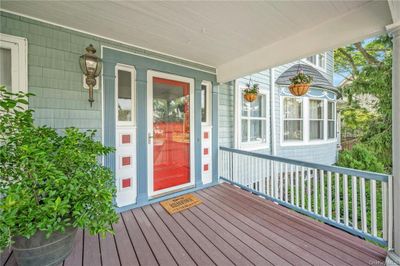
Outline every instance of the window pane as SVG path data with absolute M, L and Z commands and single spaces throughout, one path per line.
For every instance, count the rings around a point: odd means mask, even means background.
M 302 118 L 303 115 L 301 114 L 303 113 L 302 108 L 302 99 L 300 98 L 293 98 L 285 97 L 284 100 L 284 118 L 293 118 L 298 119 Z
M 319 100 L 310 100 L 310 119 L 323 119 L 323 101 Z
M 248 112 L 250 108 L 250 103 L 245 100 L 244 101 L 243 95 L 244 95 L 242 92 L 241 102 L 242 100 L 242 109 L 241 107 L 242 116 L 246 117 L 248 116 Z
M 312 62 L 310 63 L 316 64 L 316 55 L 308 57 L 307 56 L 307 61 Z
M 331 139 L 336 137 L 335 134 L 335 121 L 328 121 L 328 138 L 330 138 Z
M 242 119 L 241 128 L 242 126 L 242 142 L 247 142 L 248 140 L 248 120 L 246 120 Z
M 319 66 L 322 68 L 326 67 L 325 66 L 325 53 L 321 53 L 320 55 L 319 53 Z
M 132 121 L 132 91 L 131 76 L 131 72 L 120 70 L 118 70 L 118 98 L 117 102 L 118 108 L 118 120 L 121 121 Z
M 303 121 L 299 120 L 296 120 L 292 121 L 284 121 L 284 140 L 303 140 Z
M 334 111 L 335 113 L 334 106 L 334 102 L 328 102 L 328 120 L 334 120 L 335 118 Z
M 266 121 L 264 120 L 250 120 L 250 141 L 264 141 L 265 139 L 265 125 Z
M 207 122 L 207 87 L 206 85 L 202 85 L 201 88 L 201 114 L 202 116 L 201 121 L 203 122 Z
M 11 76 L 11 51 L 10 49 L 0 48 L 0 85 L 4 85 L 7 89 L 11 91 L 12 87 Z
M 250 116 L 253 117 L 265 117 L 265 96 L 263 95 L 259 95 L 255 101 L 250 103 Z
M 310 139 L 313 140 L 319 139 L 323 139 L 323 121 L 310 121 Z

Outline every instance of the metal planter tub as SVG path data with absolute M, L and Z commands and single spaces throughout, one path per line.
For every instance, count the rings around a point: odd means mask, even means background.
M 13 248 L 15 257 L 18 265 L 23 266 L 45 266 L 56 265 L 60 263 L 71 253 L 77 229 L 72 227 L 67 229 L 63 232 L 56 232 L 51 234 L 49 238 L 46 238 L 45 233 L 40 231 L 36 232 L 30 239 L 23 237 L 14 237 L 15 242 L 12 247 Z

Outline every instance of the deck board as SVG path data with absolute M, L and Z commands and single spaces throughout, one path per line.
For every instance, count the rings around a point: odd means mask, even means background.
M 350 234 L 314 220 L 228 184 L 220 185 L 193 193 L 204 203 L 181 212 L 170 215 L 157 203 L 122 213 L 118 222 L 112 226 L 116 234 L 107 234 L 105 238 L 89 235 L 86 231 L 78 230 L 73 251 L 63 264 L 64 266 L 77 265 L 102 265 L 107 266 L 132 265 L 280 265 L 360 265 L 383 264 L 386 254 L 385 250 Z M 1 254 L 1 265 L 17 265 L 12 251 L 7 250 Z

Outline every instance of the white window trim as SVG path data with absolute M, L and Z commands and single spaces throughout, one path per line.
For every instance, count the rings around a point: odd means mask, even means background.
M 310 103 L 310 100 L 318 101 L 322 102 L 323 106 L 321 107 L 323 108 L 322 113 L 322 119 L 311 119 L 310 112 L 310 104 L 308 104 L 308 112 L 309 110 L 308 119 L 309 126 L 308 130 L 309 140 L 311 142 L 326 141 L 327 139 L 326 128 L 327 130 L 327 110 L 326 112 L 327 106 L 326 101 L 325 99 L 310 97 L 308 99 L 308 103 Z M 322 121 L 323 127 L 323 134 L 322 139 L 311 139 L 310 135 L 311 125 L 311 121 Z
M 246 150 L 250 150 L 248 151 L 254 150 L 269 149 L 270 145 L 269 141 L 270 131 L 271 124 L 269 123 L 270 119 L 270 108 L 268 108 L 269 99 L 270 93 L 267 89 L 260 88 L 259 93 L 265 97 L 265 116 L 266 126 L 265 130 L 266 138 L 265 142 L 256 141 L 252 142 L 242 142 L 241 124 L 242 118 L 242 109 L 241 111 L 242 103 L 242 92 L 246 85 L 242 82 L 236 81 L 235 106 L 235 148 Z M 258 120 L 264 120 L 262 119 L 255 118 Z
M 323 52 L 325 53 L 320 53 L 312 56 L 316 56 L 316 61 L 320 60 L 319 58 L 319 54 L 324 54 L 325 59 L 324 66 L 322 67 L 317 64 L 315 64 L 311 62 L 308 60 L 306 59 L 308 58 L 303 58 L 302 61 L 309 65 L 310 65 L 316 68 L 317 69 L 322 71 L 325 72 L 327 71 L 327 52 Z
M 17 92 L 21 91 L 26 93 L 28 90 L 28 43 L 26 38 L 19 37 L 0 33 L 0 47 L 4 48 L 11 49 L 12 66 L 11 76 L 12 74 L 12 92 Z
M 305 139 L 305 118 L 306 112 L 305 108 L 304 99 L 301 99 L 301 97 L 289 96 L 282 96 L 281 99 L 281 144 L 284 143 L 291 143 L 296 144 L 300 142 L 302 142 L 303 143 Z M 303 139 L 301 140 L 284 140 L 284 133 L 283 135 L 284 129 L 284 123 L 285 119 L 284 108 L 284 98 L 288 98 L 299 99 L 299 97 L 302 101 L 302 118 L 296 119 L 286 119 L 289 120 L 295 120 L 302 121 L 303 123 Z
M 303 140 L 284 140 L 283 134 L 284 130 L 284 105 L 283 107 L 285 97 L 298 98 L 293 96 L 280 96 L 280 146 L 283 147 L 296 146 L 317 145 L 328 144 L 337 142 L 337 135 L 334 136 L 336 137 L 328 140 L 328 135 L 327 131 L 328 127 L 328 122 L 327 118 L 328 114 L 327 109 L 327 104 L 328 100 L 315 97 L 301 97 L 303 101 Z M 321 140 L 310 140 L 310 118 L 309 120 L 310 115 L 309 104 L 310 99 L 321 100 L 324 102 L 324 138 Z M 336 109 L 336 101 L 330 101 L 335 103 L 335 111 Z
M 211 126 L 212 124 L 212 83 L 209 81 L 202 81 L 201 85 L 204 86 L 202 85 L 206 86 L 206 107 L 205 105 L 206 111 L 206 122 L 202 122 L 202 125 L 205 126 Z
M 328 129 L 327 135 L 327 139 L 330 140 L 337 140 L 338 135 L 337 132 L 337 112 L 336 107 L 337 109 L 336 103 L 335 101 L 327 100 L 327 104 L 326 105 L 328 110 L 327 111 L 327 131 Z M 334 126 L 334 138 L 329 138 L 329 121 L 333 122 Z M 329 119 L 329 113 L 328 105 L 329 103 L 333 103 L 333 119 Z
M 117 64 L 115 67 L 115 117 L 116 125 L 119 126 L 135 126 L 136 124 L 136 70 L 134 66 L 122 64 Z M 120 70 L 132 73 L 131 74 L 131 88 L 132 102 L 131 109 L 132 117 L 132 121 L 119 121 L 118 118 L 118 110 L 117 106 L 118 100 L 118 71 Z

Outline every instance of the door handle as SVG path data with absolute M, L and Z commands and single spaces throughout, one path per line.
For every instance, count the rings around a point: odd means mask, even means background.
M 150 133 L 148 133 L 148 144 L 151 144 L 151 140 L 152 140 L 154 136 Z

